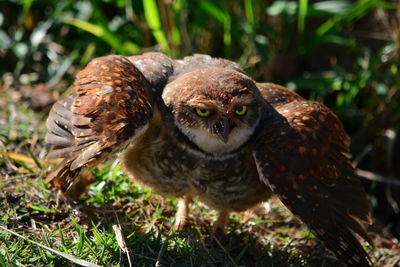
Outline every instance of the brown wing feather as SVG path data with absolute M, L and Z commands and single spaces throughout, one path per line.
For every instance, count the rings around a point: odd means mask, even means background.
M 266 119 L 260 133 L 260 141 L 254 151 L 255 158 L 261 179 L 275 192 L 289 209 L 311 228 L 317 237 L 325 242 L 326 246 L 334 252 L 340 260 L 349 265 L 356 266 L 369 266 L 369 258 L 354 234 L 355 233 L 371 243 L 362 222 L 370 222 L 370 208 L 364 189 L 356 176 L 348 158 L 349 153 L 349 139 L 337 117 L 327 108 L 321 104 L 304 100 L 296 94 L 282 87 L 269 84 L 258 84 L 263 97 L 275 108 Z
M 145 78 L 149 81 L 157 95 L 161 95 L 161 93 L 170 76 L 173 74 L 174 69 L 173 65 L 174 61 L 170 58 L 162 53 L 156 52 L 149 52 L 142 55 L 133 56 L 129 58 L 136 67 L 141 71 Z
M 52 158 L 65 158 L 48 177 L 46 181 L 54 184 L 65 191 L 76 182 L 76 176 L 82 167 L 91 166 L 106 158 L 110 154 L 122 149 L 140 134 L 147 126 L 152 116 L 153 98 L 150 84 L 136 67 L 125 57 L 113 55 L 94 59 L 90 62 L 85 69 L 78 73 L 77 78 L 74 84 L 75 93 L 61 100 L 54 105 L 48 117 L 47 124 L 49 130 L 46 136 L 46 141 L 54 147 L 48 156 Z

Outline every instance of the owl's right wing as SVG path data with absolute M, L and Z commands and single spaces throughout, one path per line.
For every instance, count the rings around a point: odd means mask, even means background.
M 78 73 L 74 86 L 74 93 L 54 104 L 47 120 L 48 132 L 44 141 L 53 146 L 47 158 L 64 158 L 62 162 L 51 172 L 46 181 L 51 183 L 65 192 L 73 185 L 78 182 L 77 175 L 83 167 L 93 166 L 103 160 L 108 156 L 124 148 L 143 134 L 148 127 L 153 114 L 153 109 L 155 104 L 154 87 L 142 73 L 133 63 L 137 58 L 130 59 L 122 56 L 111 55 L 94 59 L 87 65 L 85 69 Z M 154 77 L 155 81 L 159 82 L 161 78 Z M 146 72 L 147 75 L 151 78 L 151 72 Z
M 350 266 L 370 266 L 369 257 L 356 237 L 358 235 L 371 243 L 363 223 L 371 223 L 370 207 L 365 191 L 356 175 L 349 159 L 349 138 L 338 118 L 326 107 L 319 103 L 305 100 L 295 93 L 278 85 L 268 84 L 257 84 L 264 98 L 273 108 L 259 131 L 259 139 L 254 150 L 254 155 L 261 180 L 268 184 L 286 206 L 310 228 L 320 240 L 324 241 L 327 247 L 333 251 L 338 258 Z

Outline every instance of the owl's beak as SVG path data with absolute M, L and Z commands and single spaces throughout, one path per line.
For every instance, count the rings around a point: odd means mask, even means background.
M 217 123 L 213 125 L 213 129 L 214 133 L 215 134 L 225 143 L 229 142 L 228 141 L 231 130 L 230 124 L 229 122 L 229 118 L 225 116 L 222 116 L 220 121 Z

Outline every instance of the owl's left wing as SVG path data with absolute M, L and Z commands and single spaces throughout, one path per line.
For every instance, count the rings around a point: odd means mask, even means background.
M 153 87 L 134 64 L 127 57 L 112 55 L 94 59 L 78 74 L 74 84 L 74 93 L 55 103 L 50 112 L 47 121 L 48 132 L 45 139 L 52 147 L 47 158 L 65 158 L 48 176 L 45 181 L 53 184 L 65 192 L 71 192 L 80 181 L 78 175 L 82 168 L 92 166 L 123 149 L 128 145 L 136 140 L 147 130 L 152 118 L 155 104 Z
M 306 224 L 319 239 L 325 242 L 326 246 L 335 253 L 337 257 L 345 263 L 352 266 L 369 266 L 369 258 L 354 234 L 357 234 L 371 243 L 362 222 L 370 222 L 370 206 L 366 198 L 366 194 L 349 161 L 349 139 L 337 117 L 326 107 L 319 103 L 304 100 L 296 94 L 282 87 L 270 84 L 257 84 L 265 100 L 273 107 L 259 131 L 258 142 L 253 152 L 261 180 L 271 187 L 285 205 Z

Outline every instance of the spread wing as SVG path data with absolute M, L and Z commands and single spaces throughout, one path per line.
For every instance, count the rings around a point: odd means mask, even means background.
M 362 222 L 370 222 L 370 208 L 364 189 L 356 176 L 349 160 L 349 139 L 337 117 L 326 107 L 316 102 L 306 101 L 296 94 L 282 87 L 271 84 L 257 84 L 265 99 L 274 109 L 267 117 L 262 127 L 254 154 L 260 177 L 279 197 L 284 204 L 307 225 L 320 240 L 324 241 L 327 247 L 334 252 L 339 259 L 350 266 L 369 266 L 369 258 L 355 235 L 355 233 L 371 243 Z
M 167 82 L 169 78 L 174 72 L 174 60 L 163 54 L 158 52 L 149 52 L 142 55 L 128 57 L 150 83 L 154 92 L 155 92 L 157 96 L 161 96 L 162 91 Z
M 78 73 L 74 86 L 75 92 L 71 95 L 55 103 L 50 112 L 47 122 L 48 132 L 45 139 L 47 143 L 52 144 L 52 149 L 48 155 L 49 158 L 65 158 L 46 179 L 51 183 L 65 191 L 77 182 L 77 175 L 83 167 L 91 166 L 104 159 L 112 153 L 124 148 L 132 142 L 146 130 L 153 113 L 154 99 L 150 83 L 128 58 L 112 55 L 93 59 L 85 69 Z

